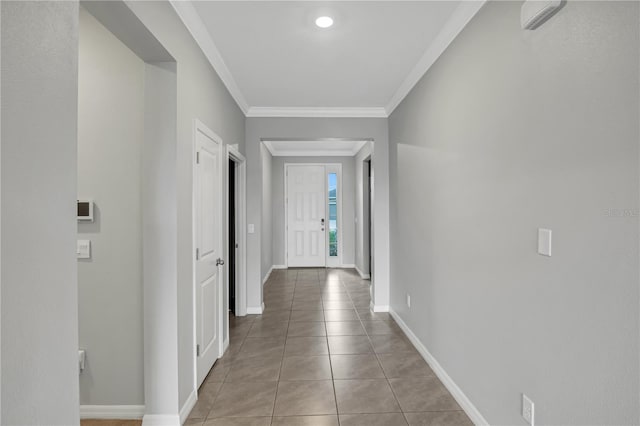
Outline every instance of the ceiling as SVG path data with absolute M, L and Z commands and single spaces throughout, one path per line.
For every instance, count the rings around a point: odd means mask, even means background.
M 482 5 L 484 1 L 333 1 L 236 1 L 173 1 L 174 7 L 236 100 L 247 116 L 358 116 L 387 117 Z M 316 17 L 325 15 L 332 16 L 335 22 L 331 28 L 321 29 L 314 24 Z

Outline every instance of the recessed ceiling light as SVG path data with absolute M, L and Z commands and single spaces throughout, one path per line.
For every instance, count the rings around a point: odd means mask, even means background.
M 318 27 L 323 28 L 328 28 L 332 26 L 334 22 L 332 18 L 327 16 L 322 16 L 317 18 L 315 22 Z

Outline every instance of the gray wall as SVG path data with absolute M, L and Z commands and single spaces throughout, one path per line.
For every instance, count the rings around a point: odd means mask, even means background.
M 355 169 L 355 214 L 356 218 L 355 223 L 355 264 L 357 269 L 364 275 L 370 275 L 370 239 L 372 236 L 369 231 L 369 181 L 368 170 L 364 163 L 366 160 L 371 158 L 373 151 L 373 143 L 369 142 L 361 148 L 354 159 Z
M 147 2 L 128 2 L 129 6 L 139 18 L 177 61 L 177 178 L 178 210 L 177 214 L 178 228 L 178 331 L 179 389 L 180 407 L 184 404 L 193 389 L 193 353 L 195 349 L 192 326 L 193 318 L 192 300 L 193 294 L 192 259 L 192 223 L 193 119 L 198 119 L 222 138 L 225 144 L 239 144 L 239 150 L 244 153 L 245 127 L 245 117 L 169 3 L 165 2 L 151 1 Z M 227 171 L 225 162 L 223 173 L 226 188 Z
M 273 235 L 272 218 L 273 208 L 272 159 L 272 155 L 262 143 L 260 148 L 262 163 L 262 198 L 263 202 L 262 206 L 261 227 L 263 231 L 261 242 L 261 278 L 263 281 L 273 264 L 273 260 L 272 243 Z
M 388 267 L 389 249 L 389 226 L 388 147 L 388 119 L 354 118 L 247 118 L 246 123 L 247 191 L 247 224 L 256 224 L 256 233 L 248 235 L 247 259 L 247 277 L 248 307 L 258 307 L 262 302 L 261 276 L 262 258 L 269 253 L 262 253 L 262 238 L 265 238 L 261 223 L 261 216 L 263 201 L 261 146 L 261 138 L 298 138 L 303 139 L 336 138 L 362 139 L 373 138 L 375 143 L 374 167 L 376 171 L 376 187 L 375 226 L 377 230 L 375 248 L 380 257 L 376 265 L 374 289 L 374 304 L 387 307 L 389 294 L 389 271 Z
M 272 168 L 272 190 L 271 195 L 273 212 L 272 223 L 272 243 L 273 265 L 285 265 L 285 213 L 284 190 L 285 186 L 284 173 L 284 163 L 329 163 L 342 164 L 342 188 L 338 189 L 342 191 L 342 222 L 337 225 L 342 228 L 342 264 L 353 265 L 354 261 L 355 214 L 354 210 L 355 204 L 355 164 L 354 157 L 273 157 Z
M 520 415 L 520 392 L 526 393 L 536 404 L 536 424 L 640 424 L 638 344 L 639 220 L 639 5 L 635 2 L 568 2 L 558 15 L 534 32 L 520 30 L 520 2 L 488 2 L 390 117 L 390 157 L 392 306 L 491 424 L 525 424 Z M 553 257 L 537 255 L 537 228 L 541 227 L 553 229 Z M 405 308 L 406 292 L 412 295 L 412 310 Z M 627 209 L 632 214 L 622 217 L 612 209 Z
M 92 240 L 92 260 L 78 260 L 79 330 L 79 344 L 88 354 L 85 372 L 80 375 L 80 402 L 84 405 L 144 405 L 143 378 L 143 345 L 141 172 L 144 131 L 144 62 L 130 50 L 82 7 L 80 17 L 78 131 L 78 197 L 94 199 L 96 217 L 94 223 L 78 222 L 78 238 Z
M 76 234 L 76 182 L 78 18 L 78 2 L 21 2 L 1 2 L 1 35 L 2 77 L 1 82 L 2 140 L 1 179 L 2 229 L 1 252 L 2 332 L 1 367 L 2 425 L 69 425 L 79 423 L 77 299 L 77 268 L 75 256 Z

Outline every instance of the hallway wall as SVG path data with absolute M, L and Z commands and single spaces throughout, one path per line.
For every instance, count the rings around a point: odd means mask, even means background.
M 272 225 L 272 245 L 273 265 L 285 265 L 285 205 L 284 196 L 285 188 L 284 167 L 285 163 L 337 163 L 342 164 L 342 222 L 337 226 L 342 227 L 342 264 L 351 265 L 355 264 L 354 247 L 355 231 L 354 227 L 355 213 L 355 182 L 354 157 L 273 157 L 272 166 L 272 173 L 273 179 L 271 197 L 273 206 Z
M 4 1 L 0 3 L 2 72 L 1 81 L 1 200 L 2 208 L 1 229 L 1 304 L 1 379 L 2 415 L 0 423 L 4 425 L 70 425 L 79 423 L 78 359 L 77 354 L 78 337 L 77 268 L 75 256 L 76 237 L 76 173 L 78 58 L 78 3 L 73 1 L 57 2 Z
M 144 405 L 143 356 L 142 243 L 141 188 L 142 148 L 144 136 L 144 62 L 82 7 L 80 15 L 78 130 L 78 197 L 95 200 L 95 222 L 78 222 L 78 238 L 92 240 L 92 258 L 78 260 L 79 347 L 88 350 L 86 368 L 80 376 L 80 405 Z M 113 348 L 127 348 L 126 351 Z
M 521 424 L 521 392 L 534 400 L 536 424 L 640 424 L 639 364 L 639 162 L 639 4 L 635 2 L 568 2 L 559 13 L 534 32 L 520 29 L 520 2 L 488 2 L 390 117 L 391 305 L 490 424 Z M 537 255 L 537 228 L 553 229 L 553 257 Z M 411 310 L 404 303 L 407 292 L 411 294 Z
M 179 390 L 179 408 L 183 406 L 193 391 L 193 357 L 195 350 L 195 343 L 193 339 L 193 276 L 192 272 L 193 246 L 192 222 L 193 132 L 193 120 L 198 119 L 222 138 L 225 144 L 238 144 L 240 152 L 245 154 L 245 117 L 169 2 L 152 1 L 142 2 L 133 1 L 126 4 L 145 25 L 177 62 L 177 228 L 178 236 L 177 283 Z M 227 187 L 227 164 L 223 161 L 223 187 Z M 223 246 L 227 247 L 227 242 L 223 240 Z M 226 211 L 222 221 L 226 221 Z

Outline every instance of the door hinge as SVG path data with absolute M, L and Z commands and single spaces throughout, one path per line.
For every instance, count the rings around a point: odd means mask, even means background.
M 198 343 L 196 346 L 196 354 L 199 358 L 200 354 L 200 346 Z
M 199 150 L 196 154 L 196 164 L 199 164 L 200 162 L 200 154 Z
M 196 255 L 195 253 L 196 260 L 199 260 L 199 248 L 196 248 Z

